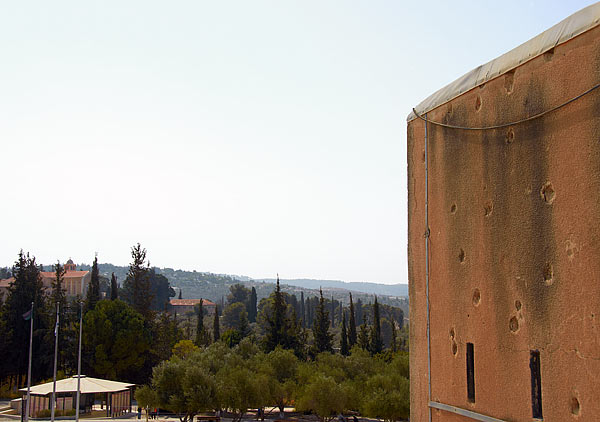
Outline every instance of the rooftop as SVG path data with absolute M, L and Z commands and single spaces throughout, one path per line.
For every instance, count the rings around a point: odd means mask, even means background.
M 443 88 L 435 92 L 414 108 L 421 115 L 492 79 L 505 73 L 571 39 L 599 25 L 600 21 L 600 1 L 579 11 L 533 38 L 510 51 L 493 60 L 474 69 Z M 406 120 L 411 121 L 418 117 L 411 111 Z

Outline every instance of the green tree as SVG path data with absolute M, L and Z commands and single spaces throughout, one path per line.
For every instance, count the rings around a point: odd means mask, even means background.
M 23 384 L 26 378 L 28 363 L 28 353 L 23 351 L 29 350 L 30 321 L 23 318 L 23 314 L 31 310 L 33 302 L 33 324 L 34 328 L 33 343 L 32 377 L 34 382 L 49 376 L 53 354 L 53 343 L 47 344 L 46 331 L 51 323 L 45 316 L 46 304 L 46 299 L 39 269 L 34 258 L 20 251 L 11 273 L 15 279 L 9 286 L 4 305 L 4 320 L 6 337 L 2 339 L 5 349 L 1 359 L 8 364 L 7 375 L 15 376 L 19 385 Z
M 168 279 L 163 274 L 157 273 L 155 268 L 151 268 L 148 272 L 150 291 L 153 299 L 152 302 L 151 309 L 155 311 L 163 310 L 165 304 L 169 302 L 170 298 L 175 296 L 175 290 L 171 287 Z
M 276 349 L 265 356 L 265 363 L 262 367 L 267 379 L 270 381 L 269 396 L 270 401 L 276 404 L 280 411 L 280 418 L 284 418 L 284 413 L 285 407 L 291 405 L 294 399 L 295 393 L 298 387 L 296 376 L 297 375 L 298 359 L 292 350 L 285 350 L 278 346 Z
M 301 300 L 300 298 L 301 306 L 301 312 L 300 316 L 301 320 L 301 324 L 302 328 L 306 328 L 306 313 L 304 296 L 304 292 L 302 290 L 301 292 Z
M 357 344 L 361 349 L 369 351 L 370 349 L 370 345 L 369 332 L 366 315 L 364 315 L 363 325 L 362 323 L 360 327 L 357 339 Z
M 88 312 L 90 310 L 94 308 L 100 299 L 100 285 L 98 263 L 97 254 L 93 262 L 90 281 L 87 290 L 85 303 L 84 308 L 84 312 Z
M 320 295 L 319 304 L 316 311 L 316 316 L 313 327 L 314 345 L 313 345 L 316 353 L 327 352 L 333 352 L 332 343 L 333 335 L 329 331 L 329 317 L 328 312 L 325 307 L 325 303 L 321 288 L 320 291 Z
M 391 348 L 392 339 L 394 330 L 393 326 L 393 322 L 384 317 L 385 318 L 381 318 L 380 327 L 381 325 L 381 337 L 383 348 Z
M 378 372 L 370 376 L 366 383 L 363 393 L 361 412 L 368 417 L 383 419 L 388 422 L 395 422 L 399 420 L 404 420 L 409 417 L 410 403 L 410 384 L 408 378 L 408 354 L 402 354 L 394 357 L 391 363 L 386 365 Z
M 172 354 L 172 350 L 175 345 L 182 337 L 182 333 L 178 327 L 175 318 L 170 316 L 168 312 L 160 312 L 160 315 L 154 327 L 152 352 L 156 355 L 159 362 L 170 358 Z
M 215 377 L 210 373 L 190 359 L 182 359 L 176 358 L 161 363 L 154 369 L 151 384 L 156 396 L 159 408 L 165 409 L 173 413 L 178 414 L 181 422 L 192 422 L 197 413 L 214 409 L 217 398 L 217 391 Z
M 84 317 L 83 336 L 83 346 L 91 352 L 91 359 L 89 363 L 94 375 L 110 379 L 134 382 L 144 381 L 146 375 L 142 370 L 149 356 L 150 344 L 150 334 L 144 323 L 144 318 L 130 306 L 119 300 L 113 301 L 100 301 L 93 310 L 89 311 Z
M 112 300 L 116 300 L 118 297 L 118 288 L 117 279 L 114 273 L 114 271 L 111 276 L 111 282 L 110 299 Z
M 191 340 L 184 339 L 179 341 L 173 346 L 172 353 L 173 356 L 176 356 L 181 359 L 186 359 L 199 349 Z
M 250 290 L 245 287 L 241 284 L 238 283 L 230 286 L 230 293 L 227 297 L 228 304 L 238 303 L 242 303 L 246 306 L 248 302 L 250 294 Z
M 298 356 L 303 355 L 303 340 L 301 336 L 301 329 L 298 323 L 294 307 L 287 303 L 288 299 L 291 303 L 291 298 L 287 295 L 281 292 L 278 276 L 275 289 L 268 298 L 261 301 L 261 311 L 258 319 L 266 332 L 263 338 L 263 346 L 266 352 L 274 351 L 277 346 L 281 346 L 285 349 L 293 349 Z
M 149 268 L 146 262 L 146 251 L 139 243 L 131 248 L 132 261 L 130 264 L 126 279 L 123 284 L 123 295 L 126 301 L 149 322 L 153 319 L 153 314 L 151 309 L 153 297 L 151 290 L 149 272 Z
M 355 315 L 353 300 L 351 292 L 350 295 L 350 313 L 349 318 L 348 341 L 350 350 L 357 342 L 357 335 Z
M 343 411 L 346 405 L 346 395 L 340 384 L 333 377 L 317 372 L 309 380 L 300 391 L 296 406 L 298 410 L 305 411 L 311 411 L 315 413 L 321 422 L 326 422 L 332 420 L 335 416 Z
M 225 328 L 230 329 L 238 329 L 241 323 L 242 315 L 244 315 L 247 322 L 248 316 L 245 304 L 238 302 L 234 302 L 234 303 L 227 305 L 223 313 L 223 324 Z
M 248 316 L 249 322 L 252 323 L 256 322 L 257 314 L 257 293 L 255 287 L 253 286 L 251 290 L 250 299 L 249 297 Z
M 66 356 L 68 338 L 67 300 L 63 286 L 65 270 L 58 260 L 53 267 L 55 275 L 54 280 L 52 281 L 47 313 L 53 316 L 53 326 L 56 326 L 56 305 L 59 304 L 58 327 L 59 340 L 58 347 L 58 367 L 66 370 Z M 54 340 L 54 330 L 47 333 L 47 343 L 52 344 Z
M 260 381 L 257 383 L 256 374 L 247 367 L 240 365 L 225 365 L 218 373 L 217 377 L 219 385 L 219 400 L 223 407 L 232 410 L 235 415 L 232 421 L 237 422 L 241 421 L 245 413 L 251 408 L 256 408 L 261 406 L 262 402 Z
M 144 385 L 135 389 L 135 399 L 140 407 L 146 409 L 146 421 L 148 421 L 148 413 L 149 408 L 154 408 L 159 406 L 158 395 L 157 397 L 156 391 L 152 389 L 149 385 Z
M 218 305 L 215 305 L 215 310 L 213 322 L 213 341 L 216 342 L 220 340 L 220 327 L 219 318 Z
M 239 331 L 235 329 L 227 329 L 221 336 L 221 341 L 227 345 L 228 347 L 232 348 L 236 346 L 241 342 L 242 338 L 242 337 Z
M 195 344 L 199 347 L 207 345 L 209 339 L 206 330 L 204 326 L 204 320 L 203 299 L 200 299 L 200 303 L 198 305 L 197 321 L 196 330 L 196 335 Z
M 398 351 L 398 342 L 396 325 L 395 321 L 392 321 L 391 324 L 392 328 L 392 332 L 390 348 L 394 353 Z
M 381 333 L 381 328 L 379 308 L 377 297 L 375 299 L 373 306 L 373 324 L 371 328 L 370 343 L 370 350 L 372 354 L 377 354 L 383 351 L 383 343 Z
M 342 320 L 341 332 L 340 347 L 340 353 L 345 356 L 349 355 L 349 348 L 347 336 L 346 325 L 346 318 L 345 313 L 343 313 Z

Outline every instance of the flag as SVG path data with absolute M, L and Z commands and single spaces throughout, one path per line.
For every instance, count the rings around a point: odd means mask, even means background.
M 32 313 L 33 308 L 26 312 L 27 313 L 22 314 L 22 317 L 25 319 L 23 320 L 27 320 L 27 321 L 31 319 Z

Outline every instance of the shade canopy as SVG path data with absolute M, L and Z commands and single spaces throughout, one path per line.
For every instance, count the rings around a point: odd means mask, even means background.
M 135 385 L 135 384 L 126 383 L 102 379 L 88 377 L 81 375 L 80 390 L 81 394 L 102 393 L 112 393 L 125 390 Z M 77 376 L 56 381 L 56 393 L 77 393 Z M 31 387 L 30 393 L 36 395 L 47 395 L 52 393 L 53 389 L 53 382 L 46 383 Z M 28 388 L 23 388 L 18 391 L 26 393 Z

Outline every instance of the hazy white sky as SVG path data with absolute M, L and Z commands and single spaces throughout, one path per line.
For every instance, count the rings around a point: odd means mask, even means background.
M 124 265 L 130 261 L 129 248 L 138 241 L 146 248 L 152 265 L 259 277 L 320 278 L 389 283 L 407 282 L 406 247 L 406 115 L 425 97 L 478 65 L 487 62 L 541 32 L 592 1 L 351 1 L 75 1 L 4 2 L 0 8 L 0 159 L 2 163 L 0 221 L 0 265 L 11 265 L 21 247 L 46 264 L 71 257 L 77 262 L 91 262 L 96 251 L 100 261 Z

